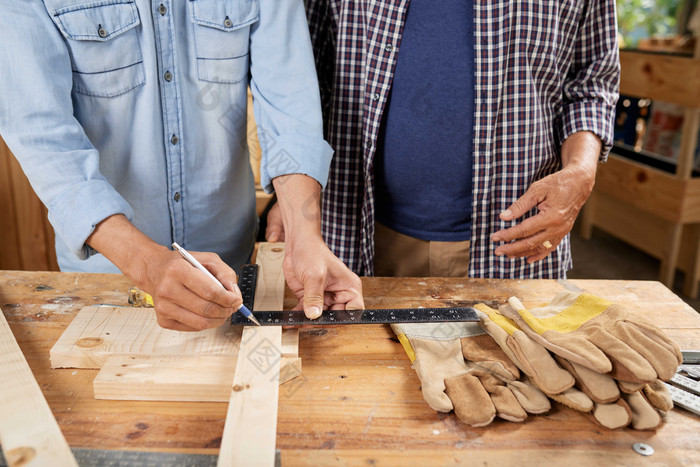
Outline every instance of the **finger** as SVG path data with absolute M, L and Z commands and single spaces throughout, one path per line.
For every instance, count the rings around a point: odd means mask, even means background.
M 528 264 L 532 264 L 538 261 L 540 261 L 547 257 L 551 252 L 556 250 L 552 249 L 554 250 L 549 251 L 546 253 L 537 254 L 532 256 L 528 256 L 527 258 L 527 262 Z
M 542 200 L 534 183 L 526 192 L 505 210 L 500 213 L 500 218 L 505 221 L 516 219 L 522 216 L 538 205 Z
M 284 231 L 281 224 L 275 224 L 271 225 L 269 223 L 266 229 L 265 237 L 267 241 L 272 243 L 279 242 L 284 242 Z
M 196 332 L 197 330 L 171 319 L 163 318 L 158 318 L 157 321 L 160 327 L 170 330 L 186 332 Z
M 208 271 L 212 273 L 217 279 L 226 289 L 235 293 L 237 281 L 237 275 L 233 269 L 220 259 L 219 255 L 212 253 L 192 253 Z
M 199 331 L 212 328 L 217 327 L 228 321 L 226 318 L 207 318 L 192 312 L 174 303 L 171 303 L 157 311 L 156 309 L 159 325 L 161 320 L 165 323 L 173 324 L 172 321 L 180 324 L 175 326 L 184 330 L 185 327 L 192 331 Z
M 228 318 L 238 308 L 227 306 L 222 306 L 216 303 L 206 299 L 186 288 L 176 295 L 167 297 L 171 303 L 176 304 L 182 308 L 200 316 L 207 318 Z
M 234 308 L 241 304 L 242 300 L 240 294 L 225 289 L 222 285 L 215 282 L 203 272 L 193 267 L 189 267 L 184 269 L 180 275 L 179 279 L 182 284 L 195 294 L 204 300 L 212 302 L 224 308 Z
M 335 293 L 330 296 L 330 300 L 326 300 L 326 305 L 331 309 L 340 309 L 351 310 L 364 309 L 364 300 L 361 292 L 351 287 L 350 289 Z M 342 305 L 342 308 L 336 308 L 337 305 Z
M 498 256 L 506 255 L 510 258 L 517 257 L 527 257 L 535 255 L 545 254 L 545 256 L 555 248 L 553 244 L 550 247 L 545 244 L 548 238 L 547 233 L 529 237 L 504 245 L 499 246 L 494 253 Z
M 549 249 L 546 245 L 543 245 L 544 251 L 532 253 L 533 254 L 526 255 L 528 265 L 541 260 L 549 256 L 552 252 L 556 251 L 558 246 L 561 242 L 561 239 L 557 242 L 553 243 Z
M 543 231 L 549 223 L 547 217 L 543 214 L 540 213 L 532 217 L 526 219 L 512 227 L 498 231 L 492 235 L 492 241 L 510 242 L 521 238 L 530 237 L 541 231 Z
M 305 314 L 309 319 L 313 319 L 317 318 L 321 315 L 324 305 L 325 274 L 309 274 L 305 279 L 303 283 L 304 288 L 303 307 Z
M 283 242 L 285 238 L 284 231 L 279 204 L 275 204 L 268 213 L 267 220 L 267 225 L 265 235 L 266 240 L 269 242 Z
M 345 308 L 348 310 L 360 310 L 365 309 L 365 306 L 362 293 L 360 290 L 351 299 L 346 302 Z
M 266 230 L 265 237 L 267 242 L 273 243 L 278 242 L 279 234 L 279 232 L 278 232 L 273 229 L 269 227 Z

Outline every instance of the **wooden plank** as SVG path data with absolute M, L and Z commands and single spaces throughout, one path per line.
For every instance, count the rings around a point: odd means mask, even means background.
M 599 193 L 605 193 L 616 197 L 627 202 L 641 210 L 653 214 L 673 223 L 695 223 L 700 222 L 700 179 L 681 180 L 669 174 L 636 162 L 611 154 L 607 163 L 600 167 L 597 174 L 595 190 Z
M 252 169 L 256 186 L 260 186 L 261 182 L 261 177 L 260 173 L 261 165 L 261 158 L 262 152 L 258 138 L 256 121 L 254 117 L 253 98 L 249 87 L 247 93 L 247 140 L 250 164 Z
M 277 428 L 277 413 L 279 389 L 280 365 L 282 340 L 280 327 L 244 327 L 236 369 L 217 466 L 274 466 Z M 261 243 L 258 248 L 256 262 L 260 267 L 255 296 L 254 310 L 269 310 L 282 309 L 285 283 L 282 267 L 285 247 L 281 244 Z
M 298 357 L 299 339 L 299 329 L 282 329 L 281 346 L 281 353 L 283 357 Z
M 683 293 L 687 296 L 693 299 L 697 299 L 700 282 L 700 225 L 694 225 L 691 230 L 690 239 L 692 254 L 688 256 L 692 260 L 686 271 L 683 289 Z
M 659 281 L 668 287 L 673 288 L 678 260 L 678 254 L 680 250 L 681 238 L 683 231 L 683 224 L 672 223 L 668 226 L 667 235 L 662 254 L 661 268 L 659 274 Z
M 236 356 L 226 355 L 155 356 L 151 355 L 111 355 L 105 362 L 93 383 L 94 399 L 121 400 L 164 401 L 219 402 L 229 402 L 236 368 Z M 279 384 L 283 384 L 301 375 L 301 358 L 283 358 L 280 365 L 280 377 Z
M 261 274 L 256 287 L 255 306 L 255 310 L 280 310 L 284 309 L 284 299 L 285 279 L 282 269 L 277 267 L 271 268 L 268 266 L 266 272 Z M 285 249 L 283 243 L 260 243 L 257 254 L 260 262 L 257 264 L 279 264 L 283 261 Z M 282 343 L 281 354 L 285 357 L 298 357 L 299 339 L 299 330 L 295 328 L 282 330 Z M 275 291 L 273 294 L 267 291 Z
M 254 301 L 254 310 L 282 310 L 284 300 L 285 280 L 282 267 L 285 251 L 284 243 L 259 243 L 256 258 L 256 264 L 260 265 Z
M 686 180 L 692 178 L 692 171 L 695 165 L 695 157 L 698 140 L 698 131 L 700 127 L 700 109 L 686 109 L 684 112 L 683 123 L 681 131 L 681 141 L 679 150 L 678 163 L 676 169 L 676 173 L 679 178 Z
M 59 271 L 60 269 L 57 261 L 57 257 L 55 247 L 55 232 L 51 224 L 48 219 L 48 210 L 45 205 L 42 204 L 41 208 L 42 212 L 42 224 L 46 241 L 47 265 L 47 270 L 52 271 Z
M 20 241 L 17 230 L 17 216 L 14 198 L 15 197 L 12 180 L 10 173 L 10 160 L 14 157 L 10 152 L 4 141 L 0 138 L 0 216 L 5 222 L 5 227 L 0 230 L 0 270 L 18 270 L 23 269 L 20 253 Z
M 246 327 L 243 332 L 236 368 L 217 465 L 221 467 L 228 466 L 273 466 L 275 461 L 277 414 L 279 387 L 280 357 L 281 335 L 279 327 Z
M 398 466 L 424 467 L 454 465 L 477 465 L 475 458 L 479 458 L 478 465 L 503 467 L 507 466 L 578 465 L 620 467 L 638 467 L 644 465 L 680 465 L 698 458 L 698 454 L 692 449 L 686 449 L 670 452 L 655 453 L 653 460 L 648 463 L 632 450 L 631 445 L 622 444 L 602 447 L 589 444 L 586 439 L 575 443 L 565 450 L 523 444 L 515 447 L 510 443 L 504 443 L 499 450 L 485 451 L 465 440 L 459 440 L 459 448 L 451 449 L 447 446 L 439 451 L 420 449 L 411 446 L 381 451 L 377 449 L 359 447 L 355 449 L 330 449 L 316 448 L 289 450 L 282 453 L 281 465 L 306 466 L 311 467 L 337 465 L 363 466 L 368 465 L 379 467 Z M 563 439 L 560 435 L 552 431 L 552 442 Z
M 43 205 L 34 191 L 16 159 L 12 158 L 9 160 L 10 170 L 10 176 L 13 181 L 14 198 L 17 217 L 16 227 L 20 241 L 19 252 L 22 259 L 23 268 L 29 270 L 49 270 L 49 251 L 55 247 L 47 237 L 44 229 L 43 210 Z
M 661 260 L 668 254 L 669 222 L 654 215 L 646 212 L 626 202 L 608 194 L 596 192 L 591 195 L 596 197 L 595 209 L 591 216 L 592 225 L 607 233 L 652 256 Z M 692 271 L 699 259 L 698 252 L 697 237 L 694 237 L 693 230 L 698 228 L 696 224 L 684 225 L 678 256 L 677 268 L 686 272 Z
M 55 465 L 59 466 L 78 466 L 29 366 L 13 335 L 1 309 L 0 311 L 0 441 L 4 455 L 10 467 L 39 466 Z
M 620 93 L 636 97 L 656 99 L 677 104 L 688 107 L 700 107 L 700 60 L 691 58 L 622 50 L 620 54 L 621 74 Z
M 226 355 L 237 356 L 240 339 L 240 328 L 226 325 L 194 333 L 174 331 L 161 328 L 156 321 L 155 309 L 151 308 L 115 307 L 86 307 L 81 310 L 52 348 L 50 354 L 52 368 L 101 368 L 108 357 L 114 354 L 128 355 L 135 354 L 145 354 L 157 356 Z
M 235 371 L 236 356 L 221 355 L 157 356 L 149 355 L 111 355 L 105 362 L 93 383 L 95 399 L 171 401 L 207 401 L 224 402 L 228 400 Z
M 273 195 L 265 193 L 262 189 L 256 189 L 256 211 L 259 217 L 264 211 L 267 207 L 271 200 Z
M 584 240 L 588 240 L 592 237 L 593 221 L 595 217 L 596 208 L 597 192 L 593 191 L 584 205 L 581 212 L 579 223 L 580 224 L 579 233 Z

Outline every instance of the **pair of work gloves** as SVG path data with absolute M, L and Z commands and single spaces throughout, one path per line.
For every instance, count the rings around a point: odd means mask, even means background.
M 672 409 L 672 402 L 664 381 L 668 381 L 682 362 L 681 350 L 659 328 L 621 306 L 587 293 L 564 292 L 544 306 L 527 310 L 515 296 L 497 311 L 485 305 L 477 305 L 480 323 L 401 324 L 391 325 L 412 361 L 421 383 L 424 398 L 434 410 L 446 412 L 453 409 L 459 419 L 472 426 L 487 426 L 496 416 L 511 421 L 524 421 L 528 415 L 549 411 L 551 399 L 587 414 L 599 425 L 612 429 L 628 426 L 641 430 L 656 428 L 662 421 L 661 414 Z

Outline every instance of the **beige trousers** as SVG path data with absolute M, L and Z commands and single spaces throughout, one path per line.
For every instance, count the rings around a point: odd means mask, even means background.
M 466 277 L 468 274 L 470 241 L 451 242 L 428 241 L 415 238 L 402 234 L 379 223 L 375 223 L 375 251 L 374 270 L 376 276 L 409 277 Z

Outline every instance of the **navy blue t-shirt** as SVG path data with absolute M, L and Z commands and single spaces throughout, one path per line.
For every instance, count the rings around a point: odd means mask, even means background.
M 378 221 L 403 234 L 430 241 L 461 241 L 470 239 L 472 200 L 473 69 L 473 5 L 471 1 L 457 0 L 411 0 L 403 32 L 390 96 L 385 109 L 380 129 L 375 164 L 376 216 Z

